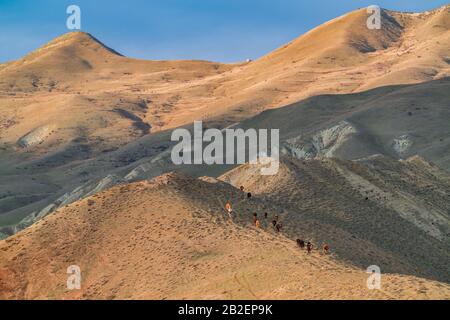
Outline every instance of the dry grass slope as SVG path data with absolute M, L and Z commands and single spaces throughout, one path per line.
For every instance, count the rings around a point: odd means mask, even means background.
M 0 243 L 0 290 L 2 299 L 180 299 L 419 299 L 445 299 L 450 297 L 450 285 L 410 276 L 385 274 L 381 291 L 370 291 L 365 286 L 367 274 L 362 270 L 336 260 L 335 255 L 324 255 L 318 251 L 308 255 L 297 248 L 292 240 L 271 230 L 264 220 L 262 231 L 250 226 L 251 212 L 256 208 L 260 209 L 268 203 L 262 198 L 247 201 L 231 186 L 209 179 L 197 180 L 169 173 L 152 181 L 117 186 L 105 192 L 63 208 L 26 230 Z M 78 264 L 82 271 L 82 288 L 79 292 L 66 290 L 67 266 Z M 234 222 L 229 221 L 223 209 L 224 194 L 242 200 L 234 207 L 237 213 Z M 280 208 L 268 207 L 273 212 Z

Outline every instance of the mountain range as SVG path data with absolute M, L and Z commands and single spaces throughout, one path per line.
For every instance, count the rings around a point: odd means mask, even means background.
M 37 299 L 228 299 L 450 299 L 450 151 L 450 5 L 429 12 L 409 13 L 382 10 L 382 29 L 368 30 L 366 9 L 361 9 L 331 20 L 257 60 L 227 64 L 204 61 L 143 61 L 123 56 L 86 32 L 66 33 L 19 60 L 0 65 L 0 239 L 0 298 Z M 201 119 L 207 128 L 280 129 L 281 156 L 279 174 L 261 177 L 258 165 L 174 165 L 171 160 L 171 132 L 178 128 L 192 129 L 192 123 Z M 75 292 L 66 290 L 67 266 L 79 265 L 83 271 L 83 289 Z M 379 264 L 383 273 L 383 289 L 376 291 L 366 290 L 367 267 Z M 313 242 L 315 248 L 310 256 L 294 244 L 298 238 Z M 231 222 L 225 212 L 226 202 L 233 202 L 236 216 Z M 260 230 L 252 224 L 253 212 L 260 217 L 267 211 Z M 271 219 L 277 214 L 284 227 L 278 233 L 271 225 Z M 239 189 L 241 185 L 254 196 L 248 200 Z M 326 243 L 332 248 L 329 255 L 319 249 Z

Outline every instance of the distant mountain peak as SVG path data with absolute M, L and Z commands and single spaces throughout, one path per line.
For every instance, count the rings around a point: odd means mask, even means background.
M 75 31 L 73 32 L 69 32 L 62 35 L 56 38 L 40 49 L 41 50 L 49 49 L 56 46 L 65 46 L 82 45 L 86 46 L 93 45 L 99 46 L 104 49 L 114 54 L 120 56 L 124 56 L 115 50 L 109 47 L 89 33 L 81 31 Z

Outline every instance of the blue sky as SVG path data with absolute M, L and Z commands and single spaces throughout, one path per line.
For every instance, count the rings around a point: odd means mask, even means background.
M 146 59 L 200 59 L 225 62 L 241 61 L 250 58 L 257 58 L 288 42 L 314 27 L 326 21 L 358 8 L 375 4 L 385 8 L 403 11 L 423 11 L 439 7 L 449 2 L 440 0 L 295 0 L 123 0 L 0 0 L 0 62 L 14 60 L 39 47 L 56 37 L 66 32 L 66 7 L 74 3 L 82 8 L 82 30 L 92 34 L 107 45 L 127 56 Z

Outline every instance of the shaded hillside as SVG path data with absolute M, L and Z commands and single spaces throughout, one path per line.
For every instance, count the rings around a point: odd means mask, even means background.
M 281 137 L 285 144 L 285 151 L 296 157 L 309 159 L 318 156 L 337 157 L 347 159 L 356 159 L 376 154 L 383 154 L 395 158 L 404 159 L 418 154 L 448 170 L 450 166 L 450 158 L 446 151 L 450 146 L 450 128 L 447 123 L 450 118 L 450 77 L 423 84 L 400 86 L 390 86 L 350 95 L 327 95 L 317 96 L 279 109 L 267 111 L 257 116 L 242 122 L 239 126 L 246 128 L 279 128 Z
M 314 239 L 318 242 L 331 243 L 341 258 L 362 267 L 372 264 L 383 265 L 383 269 L 388 272 L 413 274 L 448 282 L 450 278 L 448 267 L 450 260 L 449 250 L 450 230 L 450 206 L 447 198 L 450 193 L 450 177 L 446 174 L 416 158 L 410 162 L 399 162 L 380 157 L 357 162 L 331 159 L 302 161 L 286 158 L 282 163 L 279 173 L 274 176 L 261 176 L 255 168 L 248 165 L 240 167 L 224 175 L 222 179 L 236 186 L 244 185 L 253 193 L 267 199 L 271 204 L 279 207 L 279 212 L 285 225 L 284 231 L 291 237 L 301 236 Z
M 266 220 L 262 220 L 262 229 L 255 229 L 251 222 L 252 211 L 261 213 L 264 208 L 272 214 L 282 209 L 263 196 L 249 201 L 236 189 L 210 178 L 197 180 L 178 175 L 169 174 L 148 182 L 121 185 L 61 209 L 26 230 L 0 243 L 0 298 L 8 299 L 246 299 L 448 299 L 450 288 L 445 284 L 409 276 L 384 274 L 382 290 L 368 290 L 366 286 L 367 274 L 362 270 L 340 261 L 338 250 L 340 243 L 347 243 L 343 229 L 335 228 L 324 222 L 319 225 L 332 232 L 327 240 L 344 239 L 333 243 L 332 255 L 325 255 L 318 250 L 309 255 L 299 249 L 293 240 L 275 232 Z M 385 259 L 373 261 L 382 263 L 391 260 L 391 255 L 383 249 L 378 249 L 371 243 L 358 239 L 345 248 L 355 256 L 363 252 L 375 253 L 374 257 Z M 82 290 L 67 291 L 67 267 L 78 264 L 82 273 Z M 232 223 L 224 211 L 224 201 L 233 200 L 236 214 Z M 298 225 L 307 228 L 318 223 L 297 220 Z M 319 239 L 309 239 L 319 246 Z M 392 264 L 402 265 L 395 258 Z

